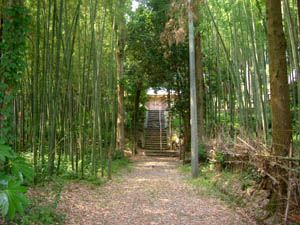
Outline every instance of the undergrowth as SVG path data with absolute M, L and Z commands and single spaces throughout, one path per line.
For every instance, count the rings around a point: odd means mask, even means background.
M 47 168 L 43 168 L 39 167 L 37 169 L 37 173 L 36 180 L 37 184 L 41 184 L 50 182 L 58 179 L 62 179 L 66 181 L 66 182 L 71 181 L 94 184 L 95 185 L 102 185 L 106 183 L 108 175 L 108 160 L 97 160 L 97 166 L 98 164 L 97 172 L 96 176 L 91 174 L 91 164 L 86 162 L 84 169 L 83 168 L 84 173 L 83 177 L 82 175 L 81 161 L 79 161 L 79 170 L 77 175 L 75 168 L 72 168 L 71 162 L 62 159 L 59 172 L 59 175 L 55 175 L 51 177 L 48 177 L 48 173 Z M 121 169 L 126 168 L 130 170 L 129 163 L 130 165 L 130 159 L 116 155 L 112 163 L 112 176 L 118 175 Z M 28 153 L 23 155 L 28 162 L 33 164 L 33 153 Z M 38 165 L 41 165 L 41 162 L 38 162 Z M 101 168 L 103 164 L 103 169 Z M 47 160 L 47 156 L 46 157 Z
M 23 225 L 60 225 L 64 224 L 65 218 L 65 214 L 61 212 L 57 212 L 57 207 L 59 203 L 62 190 L 64 182 L 63 180 L 59 180 L 51 182 L 51 184 L 39 186 L 30 190 L 27 196 L 31 204 L 25 207 L 24 208 L 24 215 L 17 214 L 12 221 L 9 217 L 0 219 L 1 224 L 8 225 L 16 225 L 14 224 Z
M 220 199 L 226 203 L 229 207 L 238 208 L 244 208 L 250 216 L 256 219 L 259 224 L 278 224 L 279 218 L 274 215 L 273 209 L 267 207 L 272 205 L 272 200 L 269 199 L 269 191 L 259 189 L 260 178 L 252 167 L 248 168 L 246 171 L 242 170 L 234 172 L 226 168 L 221 170 L 218 170 L 211 168 L 209 163 L 200 168 L 198 178 L 192 178 L 188 176 L 185 178 L 187 182 L 193 185 L 202 194 Z M 191 165 L 184 165 L 179 168 L 180 172 L 184 174 L 191 174 Z
M 194 179 L 189 177 L 185 179 L 186 181 L 196 187 L 200 191 L 208 196 L 212 196 L 220 199 L 226 202 L 230 206 L 235 207 L 239 207 L 243 205 L 243 191 L 251 187 L 254 182 L 255 184 L 254 175 L 244 172 L 237 173 L 233 173 L 229 170 L 216 171 L 211 169 L 209 163 L 200 168 L 198 178 Z M 185 174 L 191 174 L 191 165 L 185 165 L 180 167 L 180 171 Z
M 65 213 L 57 211 L 57 207 L 59 203 L 62 190 L 65 184 L 72 182 L 77 182 L 81 183 L 90 184 L 95 188 L 106 183 L 107 179 L 108 171 L 107 166 L 105 169 L 102 178 L 101 169 L 100 167 L 98 171 L 96 176 L 91 175 L 87 169 L 84 178 L 77 177 L 75 171 L 72 171 L 70 165 L 66 165 L 62 164 L 62 168 L 60 176 L 54 176 L 50 181 L 45 177 L 39 176 L 38 182 L 36 186 L 31 187 L 27 195 L 30 202 L 29 205 L 24 207 L 24 215 L 16 214 L 15 218 L 12 220 L 0 216 L 0 225 L 5 225 L 60 225 L 64 224 L 65 218 Z M 112 175 L 118 179 L 122 175 L 121 171 L 125 169 L 130 172 L 130 167 L 128 166 L 132 163 L 126 158 L 117 158 L 112 163 Z M 40 170 L 40 176 L 44 173 Z

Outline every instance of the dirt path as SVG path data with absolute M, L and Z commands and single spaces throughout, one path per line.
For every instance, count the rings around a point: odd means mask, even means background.
M 66 224 L 71 224 L 94 225 L 98 224 L 119 225 L 170 225 L 221 224 L 256 224 L 245 216 L 230 209 L 221 201 L 203 196 L 182 180 L 184 177 L 178 173 L 177 167 L 179 166 L 178 161 L 171 159 L 159 159 L 155 158 L 139 157 L 133 167 L 131 172 L 126 174 L 117 182 L 115 181 L 101 187 L 92 188 L 88 185 L 78 184 L 74 184 L 67 186 L 63 192 L 60 207 L 67 209 L 67 220 Z

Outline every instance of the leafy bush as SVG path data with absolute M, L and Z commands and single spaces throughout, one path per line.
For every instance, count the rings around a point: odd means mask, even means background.
M 25 159 L 16 156 L 9 146 L 5 144 L 3 140 L 0 140 L 0 208 L 2 216 L 9 216 L 12 220 L 15 216 L 16 211 L 24 215 L 23 205 L 29 205 L 29 202 L 27 198 L 24 194 L 28 189 L 21 184 L 24 183 L 24 177 L 30 181 L 32 181 L 34 177 L 34 172 L 30 165 L 25 162 Z
M 31 204 L 24 207 L 24 215 L 17 214 L 14 219 L 6 219 L 7 224 L 32 225 L 34 224 L 39 225 L 60 225 L 64 224 L 65 218 L 65 214 L 59 213 L 56 211 L 60 198 L 64 182 L 63 180 L 55 180 L 54 182 L 48 183 L 43 187 L 37 187 L 30 192 L 29 197 Z
M 207 152 L 204 144 L 203 143 L 199 143 L 198 148 L 198 158 L 200 162 L 207 162 Z
M 216 150 L 215 153 L 215 160 L 220 163 L 220 164 L 222 167 L 223 168 L 227 167 L 226 166 L 226 160 L 223 152 L 219 150 Z

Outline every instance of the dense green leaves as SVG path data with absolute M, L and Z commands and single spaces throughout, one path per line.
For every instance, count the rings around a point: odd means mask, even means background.
M 0 144 L 0 162 L 5 160 L 5 157 L 10 158 L 14 158 L 15 156 L 16 155 L 12 152 L 10 147 L 6 145 L 2 144 Z
M 23 174 L 28 180 L 32 181 L 34 177 L 34 171 L 28 163 L 26 163 L 25 159 L 20 157 L 16 157 L 16 158 L 11 159 L 11 166 L 12 174 L 19 178 L 22 182 L 23 180 Z
M 29 202 L 24 194 L 27 190 L 28 189 L 20 185 L 20 183 L 12 180 L 10 180 L 7 185 L 6 189 L 2 190 L 0 190 L 0 206 L 2 209 L 1 211 L 3 216 L 4 216 L 8 213 L 11 219 L 13 219 L 17 210 L 19 213 L 24 214 L 23 205 L 29 205 Z
M 24 176 L 30 181 L 32 181 L 34 176 L 34 172 L 30 165 L 26 163 L 24 158 L 18 157 L 16 155 L 9 146 L 5 145 L 3 140 L 1 140 L 0 151 L 0 165 L 6 163 L 4 172 L 0 169 L 0 209 L 3 216 L 9 215 L 11 219 L 14 218 L 16 211 L 23 213 L 23 205 L 28 205 L 29 202 L 24 194 L 28 189 L 22 185 Z
M 5 9 L 5 14 L 8 19 L 6 19 L 3 27 L 2 40 L 0 43 L 1 54 L 0 69 L 0 106 L 5 104 L 5 107 L 0 107 L 0 112 L 6 119 L 1 121 L 0 138 L 4 138 L 8 141 L 13 139 L 12 133 L 13 125 L 12 121 L 13 117 L 13 101 L 18 91 L 19 82 L 23 75 L 26 65 L 25 60 L 26 32 L 27 32 L 30 18 L 29 18 L 27 9 L 23 6 L 19 5 L 15 5 L 14 7 Z
M 8 212 L 9 205 L 9 201 L 7 195 L 5 193 L 1 191 L 0 194 L 0 205 L 1 213 L 2 215 L 6 215 Z
M 28 200 L 24 194 L 27 190 L 27 188 L 23 186 L 21 186 L 21 182 L 14 180 L 13 177 L 5 177 L 9 179 L 6 180 L 2 178 L 0 181 L 0 206 L 1 214 L 5 217 L 8 213 L 11 219 L 13 219 L 16 211 L 20 212 L 21 214 L 24 213 L 23 206 L 24 205 L 29 205 L 29 201 Z

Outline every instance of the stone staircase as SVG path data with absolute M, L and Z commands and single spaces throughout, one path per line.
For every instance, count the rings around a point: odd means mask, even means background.
M 145 129 L 145 149 L 144 151 L 147 156 L 168 157 L 176 157 L 179 153 L 176 151 L 169 150 L 167 139 L 167 132 L 165 126 L 165 122 L 164 111 L 162 110 L 149 110 L 148 112 L 147 125 Z

